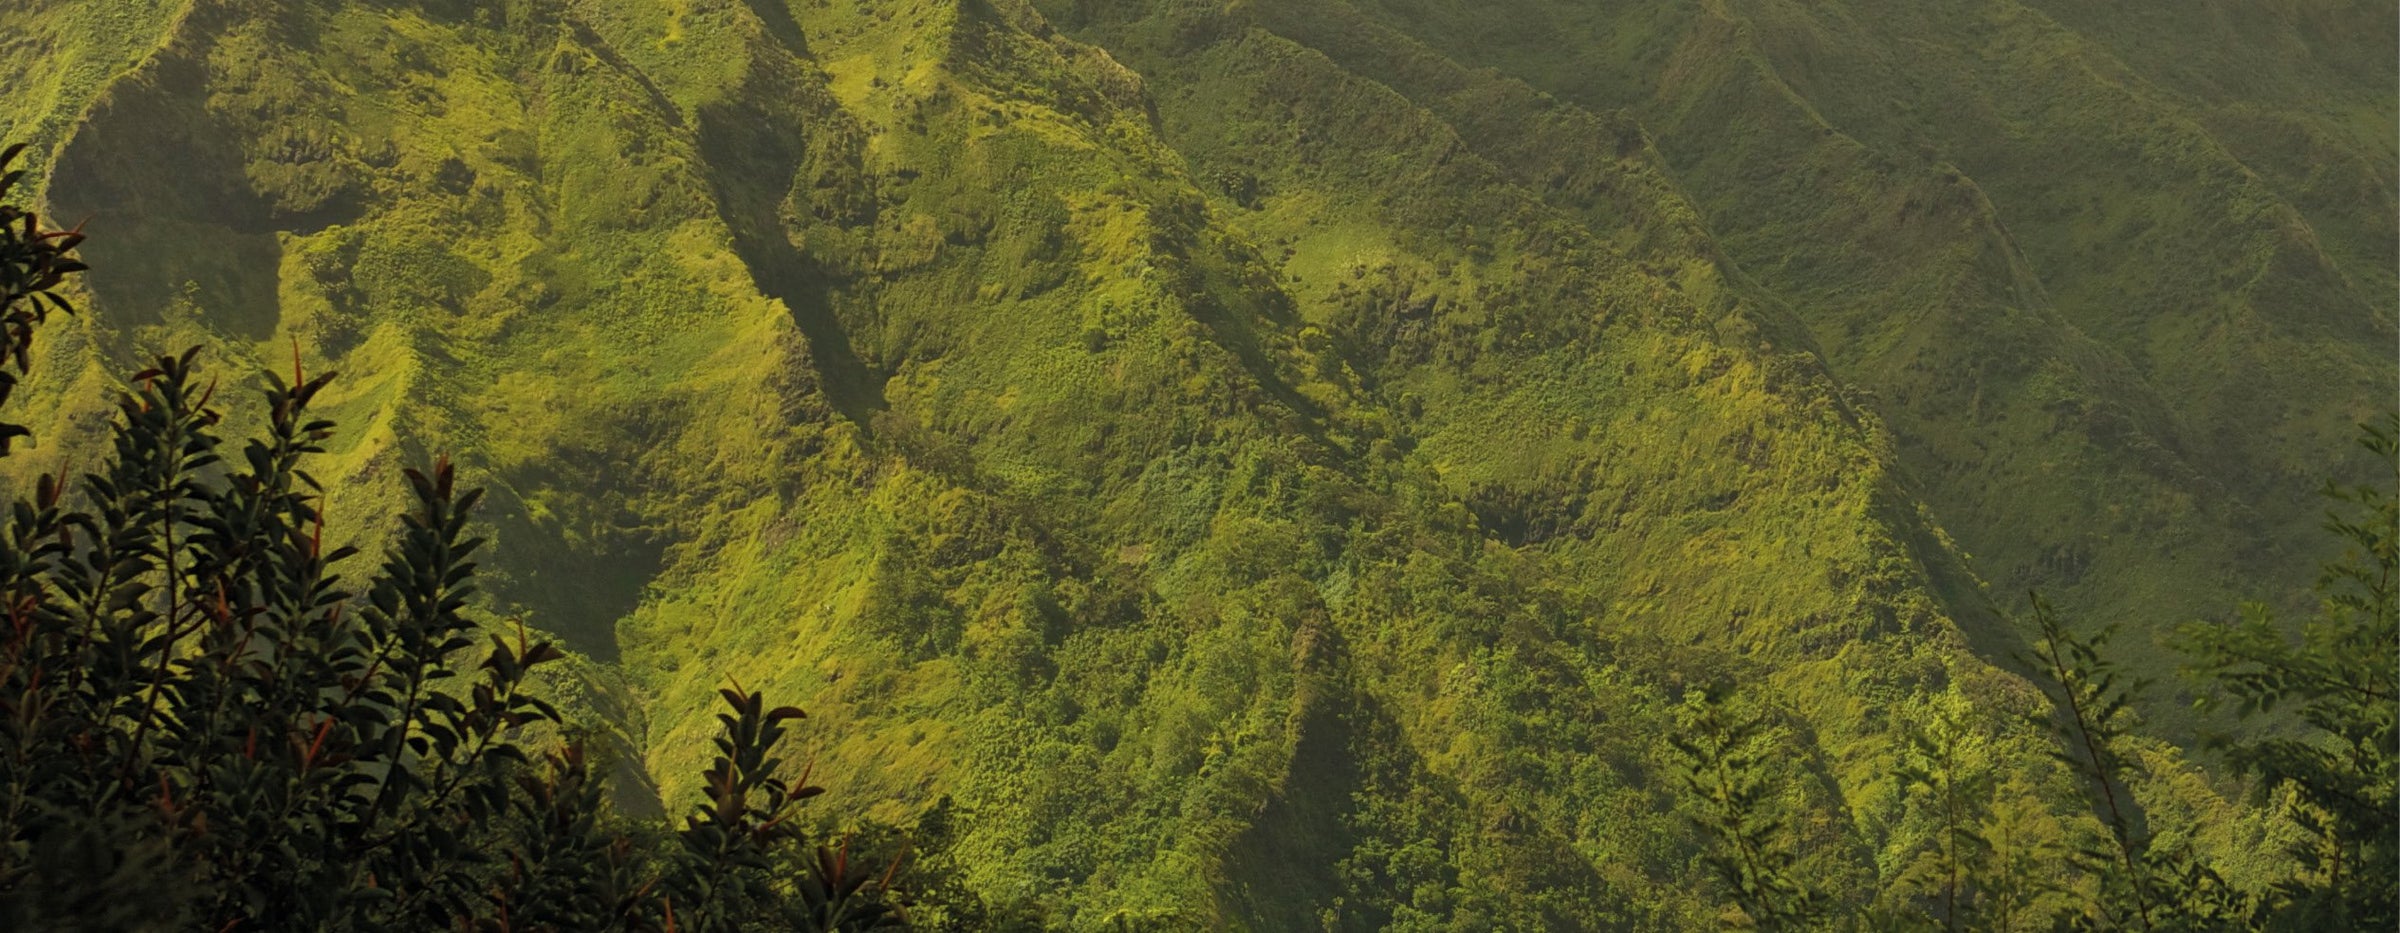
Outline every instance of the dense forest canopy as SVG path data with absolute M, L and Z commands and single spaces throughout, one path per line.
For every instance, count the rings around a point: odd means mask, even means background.
M 11 140 L 0 488 L 13 503 L 0 888 L 15 921 L 123 925 L 622 928 L 1516 929 L 2389 927 L 2393 910 L 2393 428 L 2400 340 L 2400 16 L 2385 3 L 2018 0 L 1945 8 L 1878 0 L 1595 3 L 1582 0 L 57 0 L 0 9 L 0 137 Z

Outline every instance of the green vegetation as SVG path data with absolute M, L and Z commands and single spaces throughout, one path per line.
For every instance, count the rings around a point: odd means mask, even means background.
M 345 372 L 309 399 L 344 431 L 314 443 L 323 547 L 381 548 L 416 504 L 400 477 L 446 450 L 461 485 L 487 489 L 470 532 L 489 541 L 475 618 L 521 619 L 565 654 L 527 680 L 584 742 L 596 792 L 628 817 L 653 818 L 704 803 L 727 678 L 811 711 L 787 744 L 843 809 L 798 811 L 816 838 L 915 841 L 917 919 L 931 926 L 1071 929 L 1695 929 L 1759 914 L 2023 929 L 2117 901 L 2098 868 L 2061 872 L 2085 850 L 2205 868 L 2251 904 L 2334 857 L 2288 850 L 2365 837 L 2241 749 L 2290 740 L 2332 703 L 2296 681 L 2228 682 L 2224 703 L 2277 702 L 2218 756 L 2189 700 L 2206 691 L 2170 679 L 2188 621 L 2256 597 L 2260 621 L 2308 614 L 2310 571 L 2333 555 L 2312 531 L 2311 483 L 2383 483 L 2342 449 L 2349 427 L 2391 409 L 2394 34 L 2389 8 L 2339 3 L 2203 4 L 2206 14 L 2044 1 L 1945 10 L 1875 0 L 1569 3 L 1556 0 L 58 0 L 0 10 L 0 135 L 32 141 L 34 183 L 49 215 L 89 221 L 82 254 L 105 272 L 68 288 L 82 314 L 52 323 L 9 403 L 36 446 L 0 461 L 0 483 L 18 494 L 114 448 L 116 375 L 199 344 L 240 387 L 301 369 Z M 2034 661 L 2116 623 L 2107 659 L 2148 680 L 2116 720 L 2085 722 L 2107 759 L 2056 757 L 2055 672 Z M 1685 804 L 1693 751 L 1760 767 Z M 1724 888 L 1709 825 L 1771 856 Z M 2064 621 L 2048 639 L 2008 622 L 2007 604 L 2038 588 Z M 272 409 L 226 406 L 224 437 L 264 436 Z M 2242 658 L 2304 625 L 2224 636 Z M 1713 734 L 1695 698 L 1739 684 Z M 2113 822 L 2091 796 L 2113 787 L 2139 818 Z
M 2297 613 L 2324 552 L 2307 491 L 2329 474 L 2360 482 L 2365 466 L 2337 456 L 2354 424 L 2378 420 L 2395 397 L 2393 261 L 2400 244 L 2400 107 L 2393 103 L 2394 11 L 2364 4 L 2175 8 L 2019 0 L 1955 9 L 1879 1 L 1602 4 L 1525 0 L 1481 4 L 1329 0 L 1243 6 L 1247 46 L 1283 40 L 1378 83 L 1456 134 L 1460 150 L 1663 271 L 1710 259 L 1733 292 L 1770 307 L 1762 337 L 1811 348 L 1891 429 L 1893 464 L 1998 594 L 2041 589 L 2071 618 L 2125 620 L 2128 670 L 2160 680 L 2180 661 L 2164 640 L 2178 622 L 2251 598 Z M 2181 698 L 2160 694 L 2143 711 L 2171 735 L 2193 736 Z M 1581 154 L 1618 151 L 1616 165 Z
M 2364 442 L 2389 471 L 2380 483 L 2327 489 L 2352 512 L 2332 516 L 2328 526 L 2348 547 L 2320 582 L 2321 610 L 2292 637 L 2257 608 L 2241 623 L 2191 625 L 2192 674 L 2210 689 L 2204 709 L 2234 699 L 2241 719 L 2297 705 L 2301 724 L 2225 741 L 2238 768 L 2256 779 L 2241 819 L 2266 822 L 2287 840 L 2287 858 L 2273 874 L 2236 885 L 2217 867 L 2234 853 L 2204 853 L 2188 831 L 2161 828 L 2159 787 L 2137 788 L 2146 769 L 2130 710 L 2133 692 L 2105 651 L 2107 636 L 2078 637 L 2036 598 L 2034 657 L 2052 694 L 2053 755 L 2073 777 L 2073 792 L 2102 830 L 2050 841 L 2047 857 L 2000 865 L 1993 842 L 2006 815 L 1989 804 L 1994 779 L 2014 776 L 2024 762 L 1991 758 L 1953 716 L 1942 716 L 1915 737 L 1919 758 L 1904 769 L 1910 795 L 1942 813 L 1932 875 L 1911 880 L 1913 909 L 1882 906 L 1858 919 L 1875 928 L 2183 930 L 2379 929 L 2400 921 L 2393 880 L 2400 877 L 2400 735 L 2394 691 L 2400 675 L 2400 453 L 2394 422 L 2368 428 Z M 1694 697 L 1692 714 L 1675 744 L 1685 756 L 1691 810 L 1717 844 L 1710 856 L 1744 922 L 1762 929 L 1805 929 L 1825 925 L 1824 893 L 1793 857 L 1796 835 L 1780 813 L 1763 718 L 1744 714 L 1722 690 Z M 2047 900 L 2048 917 L 2027 908 Z
M 793 806 L 823 789 L 785 781 L 777 751 L 796 708 L 767 709 L 757 695 L 729 688 L 702 804 L 668 842 L 636 848 L 634 825 L 609 813 L 581 742 L 570 738 L 540 766 L 527 757 L 531 729 L 560 722 L 556 710 L 529 688 L 533 669 L 562 656 L 518 627 L 512 640 L 468 612 L 480 540 L 466 530 L 480 492 L 457 489 L 451 463 L 405 473 L 415 500 L 381 566 L 354 593 L 340 576 L 354 549 L 324 547 L 320 484 L 302 467 L 334 430 L 308 410 L 334 376 L 266 377 L 267 428 L 229 463 L 192 350 L 137 373 L 116 404 L 110 457 L 78 483 L 47 475 L 12 506 L 0 562 L 8 634 L 0 653 L 0 912 L 10 929 L 139 930 L 221 929 L 866 930 L 898 925 L 881 880 L 849 863 L 847 844 L 802 857 Z M 19 373 L 42 310 L 68 308 L 54 291 L 75 271 L 76 235 L 43 229 L 34 213 L 0 207 L 0 306 Z M 0 175 L 0 197 L 18 179 Z
M 56 291 L 70 276 L 86 269 L 71 253 L 82 239 L 77 232 L 44 230 L 37 215 L 12 203 L 0 205 L 0 255 L 0 315 L 0 407 L 5 405 L 28 366 L 36 329 L 53 312 L 72 312 L 72 305 Z M 24 171 L 13 166 L 26 147 L 16 143 L 0 153 L 0 198 L 21 186 Z M 22 425 L 0 423 L 0 457 L 6 454 L 12 442 L 31 433 Z
M 2328 566 L 2317 588 L 2323 597 L 2318 613 L 2301 624 L 2295 640 L 2264 606 L 2252 605 L 2238 623 L 2189 627 L 2196 667 L 2221 691 L 2204 699 L 2211 706 L 2231 700 L 2243 718 L 2285 709 L 2301 726 L 2224 739 L 2237 768 L 2257 777 L 2262 795 L 2286 789 L 2293 795 L 2293 818 L 2304 833 L 2291 848 L 2307 874 L 2274 892 L 2278 908 L 2299 913 L 2299 926 L 2374 928 L 2400 922 L 2400 894 L 2391 882 L 2400 873 L 2400 698 L 2400 557 L 2400 493 L 2382 482 L 2346 487 L 2328 484 L 2327 495 L 2352 505 L 2351 514 L 2334 514 L 2329 527 L 2349 546 L 2342 559 Z M 2364 445 L 2400 475 L 2400 423 L 2390 422 L 2369 431 Z

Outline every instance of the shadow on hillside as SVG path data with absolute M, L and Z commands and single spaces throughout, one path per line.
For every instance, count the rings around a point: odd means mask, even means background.
M 1245 857 L 1228 859 L 1225 868 L 1235 907 L 1260 929 L 1302 929 L 1323 924 L 1316 909 L 1334 902 L 1345 891 L 1339 865 L 1360 839 L 1345 823 L 1367 781 L 1349 744 L 1356 738 L 1335 704 L 1321 700 L 1310 704 L 1300 717 L 1297 740 L 1286 780 L 1231 848 Z
M 805 58 L 810 54 L 803 31 L 780 0 L 745 0 L 745 3 L 760 20 L 768 33 L 794 55 Z
M 282 249 L 275 231 L 327 220 L 312 216 L 276 217 L 251 189 L 232 128 L 215 123 L 205 109 L 207 73 L 188 57 L 166 56 L 141 77 L 121 81 L 98 100 L 58 153 L 50 184 L 52 213 L 96 234 L 81 250 L 89 262 L 108 271 L 88 281 L 105 321 L 128 331 L 164 320 L 167 310 L 181 304 L 216 330 L 241 340 L 261 341 L 274 334 L 280 319 L 277 285 Z M 156 160 L 170 152 L 177 169 L 159 172 Z M 343 219 L 352 206 L 336 204 L 332 219 Z
M 490 496 L 482 517 L 493 525 L 506 558 L 485 569 L 479 583 L 511 611 L 525 613 L 533 625 L 558 638 L 568 648 L 604 664 L 616 663 L 621 655 L 615 626 L 638 608 L 649 585 L 663 568 L 668 537 L 623 521 L 616 526 L 565 525 L 528 502 L 549 495 L 553 508 L 569 501 L 603 501 L 622 493 L 608 489 L 592 470 L 575 468 L 598 458 L 582 452 L 559 451 L 542 467 L 512 471 L 486 487 Z
M 870 426 L 872 414 L 887 407 L 881 389 L 886 377 L 861 361 L 833 307 L 833 283 L 823 270 L 790 244 L 778 210 L 802 155 L 800 143 L 779 132 L 776 120 L 753 110 L 714 106 L 702 108 L 698 117 L 698 139 L 720 215 L 732 235 L 734 248 L 764 295 L 783 302 L 806 339 L 825 394 L 835 409 L 863 429 Z

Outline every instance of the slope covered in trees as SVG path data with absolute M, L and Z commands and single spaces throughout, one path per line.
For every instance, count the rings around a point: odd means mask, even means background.
M 184 346 L 349 373 L 314 402 L 346 427 L 321 456 L 330 536 L 373 544 L 402 510 L 400 469 L 444 450 L 489 494 L 486 606 L 562 638 L 568 717 L 609 738 L 624 809 L 693 801 L 725 676 L 811 710 L 817 781 L 926 838 L 971 901 L 1075 926 L 1686 928 L 1715 922 L 1707 839 L 1678 809 L 1697 696 L 1745 682 L 1801 867 L 1834 903 L 1899 910 L 1922 896 L 1938 818 L 1907 793 L 1917 734 L 1951 729 L 1989 759 L 2046 762 L 2017 591 L 2038 585 L 2074 620 L 2121 622 L 2137 668 L 2164 671 L 2163 633 L 2252 593 L 2297 608 L 2326 549 L 2308 493 L 2323 476 L 2371 476 L 2347 434 L 2391 402 L 2393 183 L 2390 11 L 2329 3 L 2177 14 L 2061 2 L 1926 11 L 1894 4 L 1239 3 L 514 0 L 510 3 L 66 0 L 0 14 L 0 134 L 33 140 L 52 215 L 91 219 L 89 313 L 59 328 L 14 404 L 40 443 L 4 465 L 19 486 L 106 438 L 102 387 L 125 361 Z M 2221 857 L 2229 883 L 2259 890 L 2287 873 L 2270 820 L 2182 761 L 2170 692 L 2131 736 L 2151 828 Z M 1996 787 L 2001 861 L 2105 831 L 2068 763 L 2029 765 Z

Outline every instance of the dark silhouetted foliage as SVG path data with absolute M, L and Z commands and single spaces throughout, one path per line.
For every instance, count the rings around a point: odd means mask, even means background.
M 44 229 L 37 214 L 4 201 L 23 179 L 23 171 L 11 168 L 26 148 L 21 142 L 0 150 L 0 407 L 7 403 L 20 377 L 29 369 L 34 330 L 53 309 L 72 313 L 72 305 L 54 290 L 69 276 L 87 268 L 71 254 L 83 238 L 81 232 Z M 0 421 L 0 455 L 5 455 L 14 439 L 30 433 L 24 426 Z

